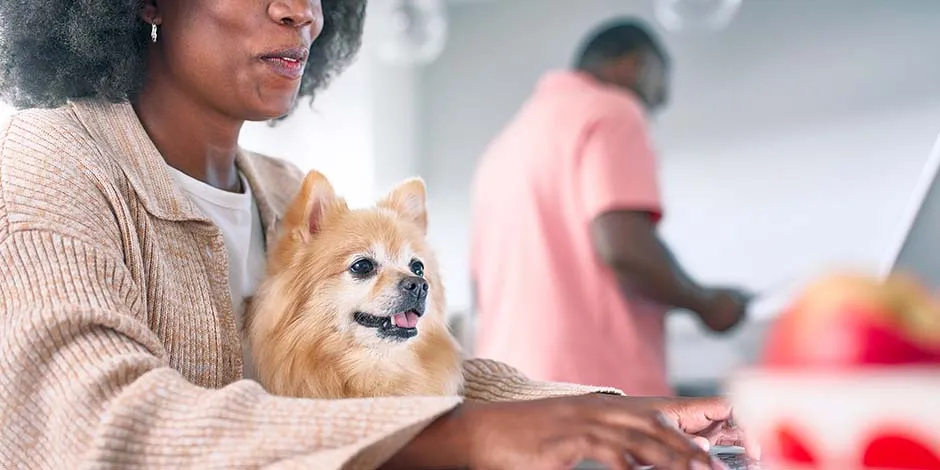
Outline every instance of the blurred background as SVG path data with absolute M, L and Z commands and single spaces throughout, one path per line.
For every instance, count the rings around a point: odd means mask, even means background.
M 544 71 L 568 66 L 583 36 L 600 22 L 615 15 L 635 15 L 653 24 L 672 58 L 672 99 L 654 125 L 667 213 L 661 233 L 692 274 L 704 282 L 738 284 L 785 299 L 788 287 L 834 266 L 878 267 L 887 261 L 906 226 L 915 189 L 940 128 L 940 27 L 940 2 L 912 0 L 742 0 L 733 14 L 708 28 L 696 27 L 696 11 L 654 0 L 478 0 L 426 1 L 372 0 L 364 48 L 357 62 L 314 102 L 277 127 L 257 123 L 244 131 L 243 145 L 325 171 L 352 202 L 364 204 L 402 178 L 420 174 L 429 185 L 430 237 L 442 261 L 452 316 L 464 315 L 470 310 L 469 255 L 469 189 L 474 167 L 485 147 L 514 114 Z M 766 308 L 730 336 L 712 337 L 689 315 L 671 315 L 669 322 L 669 375 L 682 394 L 710 393 L 730 371 L 753 360 L 773 310 Z M 670 23 L 662 7 L 691 15 L 685 26 Z M 396 23 L 395 6 L 412 6 L 410 23 Z
M 618 15 L 638 15 L 655 27 L 672 59 L 672 98 L 654 124 L 666 210 L 662 234 L 687 269 L 702 282 L 739 284 L 771 295 L 835 265 L 879 267 L 891 256 L 908 221 L 915 190 L 940 127 L 940 2 L 917 0 L 743 0 L 726 16 L 696 29 L 694 13 L 682 24 L 668 14 L 676 0 L 412 0 L 407 19 L 390 12 L 401 0 L 372 0 L 364 47 L 357 62 L 324 93 L 276 126 L 256 122 L 243 130 L 242 143 L 247 148 L 290 160 L 304 169 L 316 168 L 326 173 L 353 204 L 363 205 L 401 179 L 420 174 L 429 185 L 430 236 L 443 265 L 451 312 L 456 319 L 470 311 L 468 249 L 470 181 L 478 156 L 529 94 L 542 72 L 568 66 L 583 36 L 604 19 Z M 669 321 L 669 369 L 673 382 L 684 394 L 710 393 L 729 372 L 753 359 L 771 313 L 754 312 L 755 316 L 730 336 L 711 337 L 688 315 L 672 315 Z

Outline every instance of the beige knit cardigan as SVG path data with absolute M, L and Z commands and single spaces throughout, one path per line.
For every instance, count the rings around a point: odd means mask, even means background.
M 456 405 L 463 397 L 308 400 L 270 396 L 256 383 L 242 378 L 242 358 L 228 289 L 226 253 L 220 233 L 176 186 L 130 105 L 76 101 L 59 109 L 21 111 L 0 128 L 0 468 L 303 468 L 307 469 L 376 468 L 436 417 Z M 467 399 L 514 400 L 602 390 L 572 385 L 532 382 L 502 363 L 469 359 L 464 366 Z M 237 162 L 253 189 L 268 237 L 303 176 L 297 169 L 282 161 L 243 152 Z

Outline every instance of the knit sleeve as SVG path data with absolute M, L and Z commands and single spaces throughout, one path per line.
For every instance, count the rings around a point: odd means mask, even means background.
M 130 468 L 134 467 L 203 468 L 274 465 L 280 468 L 373 468 L 395 452 L 437 416 L 455 406 L 457 398 L 392 398 L 336 401 L 291 399 L 267 395 L 255 382 L 241 381 L 220 389 L 204 389 L 191 384 L 167 364 L 165 352 L 156 335 L 137 319 L 144 318 L 141 294 L 123 263 L 105 249 L 47 231 L 0 232 L 0 397 L 0 468 Z
M 471 359 L 464 361 L 463 370 L 465 381 L 464 395 L 466 399 L 484 401 L 508 401 L 538 399 L 559 396 L 580 395 L 592 393 L 601 393 L 623 395 L 621 391 L 613 388 L 603 387 L 598 387 L 558 382 L 548 382 L 531 380 L 515 369 L 505 364 L 493 360 L 483 359 Z

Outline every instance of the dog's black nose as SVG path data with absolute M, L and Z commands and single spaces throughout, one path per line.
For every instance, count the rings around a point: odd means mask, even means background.
M 399 284 L 400 291 L 405 294 L 413 297 L 417 299 L 425 299 L 429 290 L 429 286 L 426 280 L 420 277 L 414 276 L 409 276 L 402 279 Z

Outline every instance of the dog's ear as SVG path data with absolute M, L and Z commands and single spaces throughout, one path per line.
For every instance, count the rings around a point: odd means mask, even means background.
M 424 182 L 419 178 L 412 178 L 401 183 L 391 190 L 387 196 L 377 204 L 378 206 L 390 209 L 396 212 L 402 217 L 416 224 L 426 234 L 427 227 L 426 187 Z
M 337 195 L 326 177 L 320 172 L 313 170 L 307 174 L 298 193 L 290 205 L 284 219 L 285 228 L 291 233 L 299 235 L 303 240 L 307 240 L 311 234 L 317 233 L 321 229 L 322 223 L 328 211 L 344 203 Z

